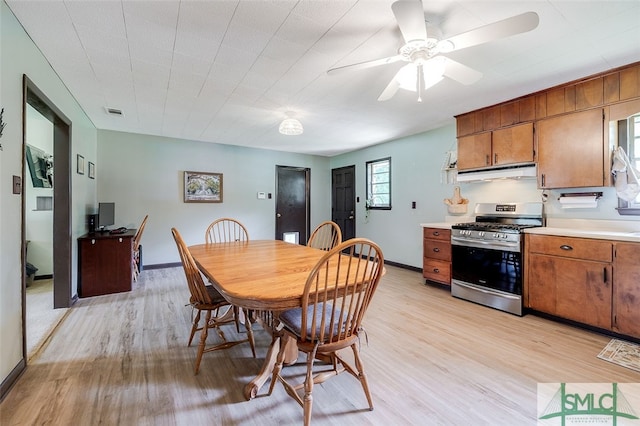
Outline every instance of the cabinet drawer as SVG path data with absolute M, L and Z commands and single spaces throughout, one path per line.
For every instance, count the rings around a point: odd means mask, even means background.
M 451 236 L 451 231 L 447 229 L 435 228 L 424 228 L 423 234 L 424 238 L 441 240 L 445 240 L 450 242 Z
M 448 241 L 428 239 L 424 239 L 423 244 L 423 251 L 424 257 L 434 259 L 444 260 L 447 261 L 451 261 L 451 243 Z
M 613 252 L 612 243 L 602 240 L 585 239 L 581 238 L 562 237 L 535 235 L 531 235 L 528 244 L 528 250 L 532 253 L 539 253 L 554 256 L 558 256 L 604 262 L 612 262 L 613 256 Z
M 451 277 L 451 263 L 444 261 L 425 258 L 423 260 L 423 277 L 426 279 L 450 285 Z

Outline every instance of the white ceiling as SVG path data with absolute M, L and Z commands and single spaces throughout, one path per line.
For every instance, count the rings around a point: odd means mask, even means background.
M 376 100 L 403 62 L 328 76 L 325 71 L 333 67 L 395 55 L 403 41 L 391 9 L 392 0 L 303 0 L 115 1 L 5 0 L 13 12 L 97 128 L 176 138 L 330 156 L 421 132 L 454 122 L 452 116 L 640 60 L 640 1 L 423 1 L 426 20 L 440 28 L 444 38 L 531 10 L 540 16 L 540 26 L 530 32 L 450 53 L 449 57 L 483 73 L 483 79 L 468 87 L 447 78 L 427 91 L 421 104 L 416 101 L 416 93 L 400 90 L 393 99 L 381 103 Z M 304 124 L 304 135 L 282 136 L 277 127 L 289 110 Z M 123 110 L 124 117 L 114 117 L 106 113 L 106 107 Z

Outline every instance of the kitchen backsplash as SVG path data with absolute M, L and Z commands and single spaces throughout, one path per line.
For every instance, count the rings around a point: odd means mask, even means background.
M 547 218 L 554 217 L 565 219 L 591 219 L 625 221 L 640 221 L 640 216 L 620 216 L 616 209 L 618 205 L 618 199 L 614 188 L 610 187 L 587 188 L 557 189 L 544 191 L 545 197 L 543 197 L 543 190 L 537 188 L 536 179 L 523 179 L 521 180 L 499 180 L 487 182 L 457 183 L 461 188 L 462 196 L 469 199 L 469 213 L 472 213 L 476 203 L 481 202 L 544 202 L 545 214 Z M 560 195 L 566 193 L 575 193 L 578 192 L 601 192 L 603 196 L 597 199 L 597 208 L 563 208 L 559 200 Z

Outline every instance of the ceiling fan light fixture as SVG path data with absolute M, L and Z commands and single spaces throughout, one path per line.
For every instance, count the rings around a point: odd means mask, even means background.
M 425 90 L 433 86 L 439 82 L 444 78 L 445 66 L 445 60 L 441 57 L 435 57 L 422 65 L 423 71 L 423 82 L 422 89 Z M 400 70 L 396 76 L 396 81 L 398 82 L 399 88 L 414 92 L 417 92 L 417 79 L 419 75 L 418 69 L 418 65 L 414 64 L 408 64 Z
M 284 135 L 293 135 L 293 136 L 302 134 L 304 130 L 302 125 L 300 121 L 294 118 L 285 118 L 281 123 L 279 127 L 279 132 Z

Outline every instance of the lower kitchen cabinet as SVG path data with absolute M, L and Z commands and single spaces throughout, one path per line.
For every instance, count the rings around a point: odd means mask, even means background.
M 600 328 L 612 329 L 613 270 L 612 266 L 613 254 L 613 243 L 605 240 L 536 235 L 530 235 L 526 245 L 528 253 L 527 306 L 532 309 Z
M 451 231 L 447 229 L 433 228 L 427 228 L 425 227 L 423 231 L 423 275 L 426 280 L 448 285 L 452 284 L 451 283 Z
M 619 333 L 640 338 L 640 244 L 634 243 L 616 243 L 615 251 L 614 270 L 613 315 L 613 330 Z

